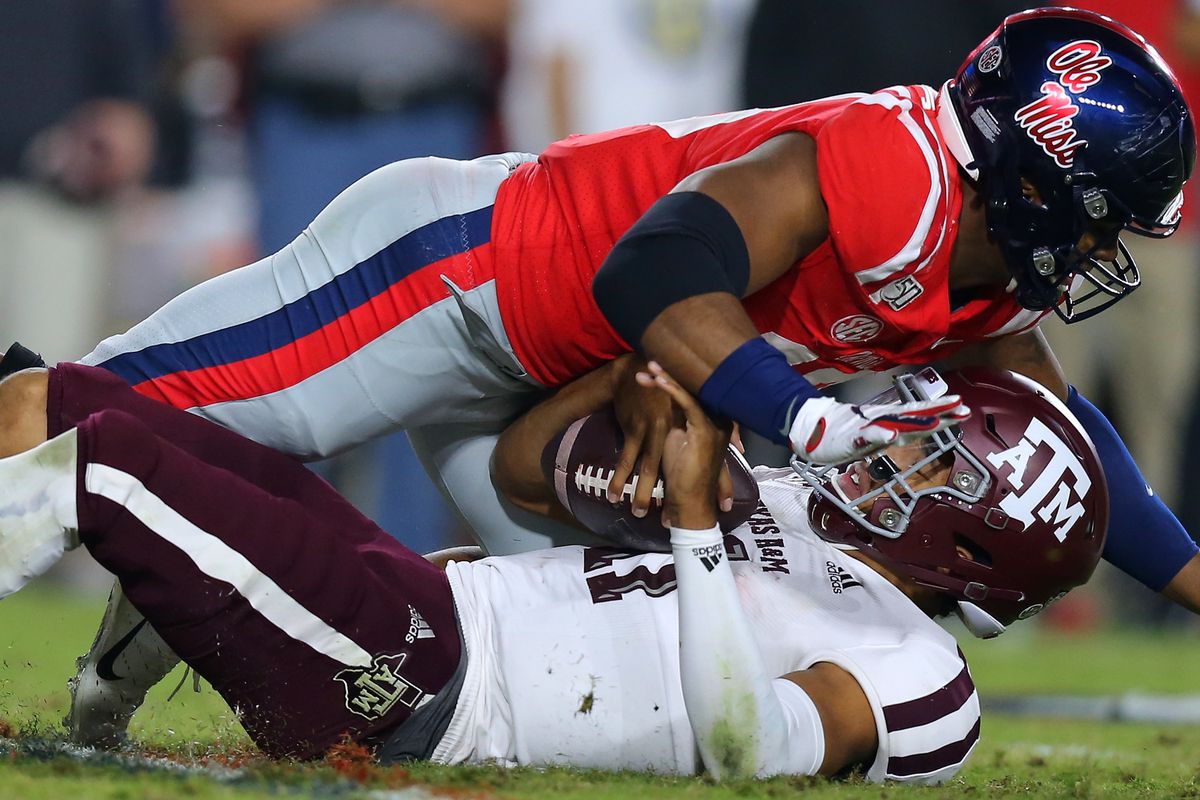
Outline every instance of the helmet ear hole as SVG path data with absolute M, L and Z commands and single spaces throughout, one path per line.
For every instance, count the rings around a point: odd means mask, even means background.
M 1021 192 L 1024 199 L 1035 207 L 1046 207 L 1041 193 L 1033 183 L 1027 177 L 1021 176 Z
M 985 549 L 977 543 L 955 532 L 954 540 L 960 556 L 965 559 L 979 565 L 990 568 L 993 563 L 992 555 Z

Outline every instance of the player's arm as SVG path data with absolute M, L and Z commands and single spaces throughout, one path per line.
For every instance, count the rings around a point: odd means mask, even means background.
M 679 601 L 681 680 L 686 709 L 705 767 L 714 778 L 727 779 L 784 774 L 834 774 L 853 764 L 870 762 L 878 745 L 873 713 L 861 686 L 846 670 L 823 661 L 808 669 L 773 679 L 766 670 L 743 613 L 735 579 L 724 553 L 723 537 L 716 523 L 716 485 L 729 428 L 716 427 L 694 400 L 654 364 L 644 381 L 665 389 L 684 411 L 687 428 L 670 431 L 663 461 L 672 490 L 667 500 Z
M 1170 581 L 1162 591 L 1163 595 L 1196 614 L 1200 614 L 1200 552 L 1186 562 L 1184 566 Z
M 1061 400 L 1066 401 L 1068 397 L 1068 384 L 1062 369 L 1040 329 L 1036 328 L 1030 331 L 1016 335 L 995 337 L 965 347 L 944 363 L 947 368 L 958 368 L 974 365 L 1006 369 L 1031 378 L 1050 390 Z
M 818 246 L 828 236 L 828 217 L 818 184 L 815 141 L 805 134 L 789 133 L 771 139 L 737 159 L 700 170 L 684 179 L 672 192 L 654 204 L 614 247 L 594 279 L 593 293 L 605 317 L 632 346 L 664 365 L 691 392 L 696 392 L 731 353 L 760 335 L 739 300 L 771 283 Z
M 455 546 L 428 553 L 423 556 L 427 561 L 444 570 L 451 561 L 462 563 L 475 561 L 486 557 L 482 549 L 477 546 Z
M 695 172 L 650 208 L 613 248 L 595 279 L 592 291 L 605 317 L 630 344 L 682 376 L 685 386 L 696 392 L 717 366 L 742 347 L 747 355 L 782 362 L 783 385 L 776 388 L 790 400 L 797 390 L 813 395 L 816 391 L 765 346 L 741 305 L 741 298 L 769 284 L 816 247 L 827 235 L 827 216 L 817 183 L 815 145 L 809 136 L 794 132 L 770 140 L 740 158 Z M 657 478 L 662 442 L 669 419 L 669 409 L 643 396 L 635 395 L 636 384 L 621 383 L 614 403 L 626 442 L 611 482 L 610 498 L 631 479 L 635 461 L 641 461 L 632 507 L 635 514 L 646 513 Z M 713 401 L 710 409 L 761 430 L 733 405 Z M 761 412 L 776 441 L 787 439 L 776 432 L 787 420 L 775 421 L 768 410 Z M 779 405 L 779 397 L 764 402 Z M 730 363 L 736 368 L 745 358 Z
M 595 412 L 612 402 L 615 382 L 634 357 L 624 356 L 570 383 L 520 417 L 503 432 L 493 453 L 492 476 L 495 487 L 519 508 L 578 526 L 578 522 L 560 504 L 542 472 L 540 457 L 547 444 L 576 420 Z
M 791 368 L 782 354 L 764 341 L 741 305 L 741 299 L 769 285 L 827 239 L 829 222 L 818 179 L 816 144 L 807 134 L 787 133 L 771 139 L 740 158 L 697 171 L 649 208 L 613 248 L 593 281 L 593 295 L 606 318 L 628 343 L 669 370 L 711 412 L 732 419 L 814 461 L 840 464 L 892 442 L 898 434 L 936 430 L 961 411 L 955 397 L 918 408 L 893 407 L 884 421 L 864 417 L 858 408 L 827 398 Z
M 983 364 L 1014 371 L 1037 380 L 1065 401 L 1068 408 L 1084 427 L 1097 449 L 1109 488 L 1110 507 L 1108 535 L 1103 557 L 1148 587 L 1196 613 L 1200 613 L 1200 549 L 1173 513 L 1150 488 L 1119 435 L 1102 413 L 1069 384 L 1041 331 L 1035 330 L 1014 336 L 997 338 L 961 351 L 954 360 L 954 365 Z

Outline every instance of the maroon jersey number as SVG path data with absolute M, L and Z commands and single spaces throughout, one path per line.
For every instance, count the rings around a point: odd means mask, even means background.
M 638 566 L 626 574 L 618 575 L 612 567 L 620 560 L 637 556 L 641 554 L 610 548 L 584 548 L 583 555 L 583 568 L 593 604 L 620 600 L 628 593 L 639 591 L 650 597 L 662 597 L 674 591 L 677 585 L 674 564 L 665 564 L 656 572 L 644 566 Z M 749 561 L 744 543 L 734 536 L 727 534 L 724 538 L 726 554 L 731 561 Z

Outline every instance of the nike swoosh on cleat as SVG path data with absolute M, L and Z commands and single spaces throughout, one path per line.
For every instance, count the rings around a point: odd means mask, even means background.
M 107 681 L 117 681 L 125 679 L 116 674 L 114 670 L 116 660 L 124 650 L 132 641 L 148 621 L 144 618 L 107 651 L 97 662 L 96 672 L 98 677 Z

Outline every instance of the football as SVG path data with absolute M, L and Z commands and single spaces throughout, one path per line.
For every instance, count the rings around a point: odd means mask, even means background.
M 623 434 L 611 408 L 574 421 L 560 436 L 551 440 L 544 450 L 541 461 L 543 473 L 551 483 L 560 502 L 577 520 L 594 533 L 622 548 L 658 552 L 670 552 L 669 531 L 660 524 L 666 487 L 661 477 L 653 491 L 650 512 L 643 518 L 633 516 L 631 503 L 637 479 L 636 468 L 632 480 L 624 486 L 620 502 L 610 503 L 607 498 L 607 490 L 623 446 Z M 746 461 L 734 446 L 730 445 L 725 460 L 732 479 L 734 492 L 732 510 L 718 514 L 718 523 L 723 531 L 730 531 L 746 521 L 757 509 L 759 498 L 758 486 Z

